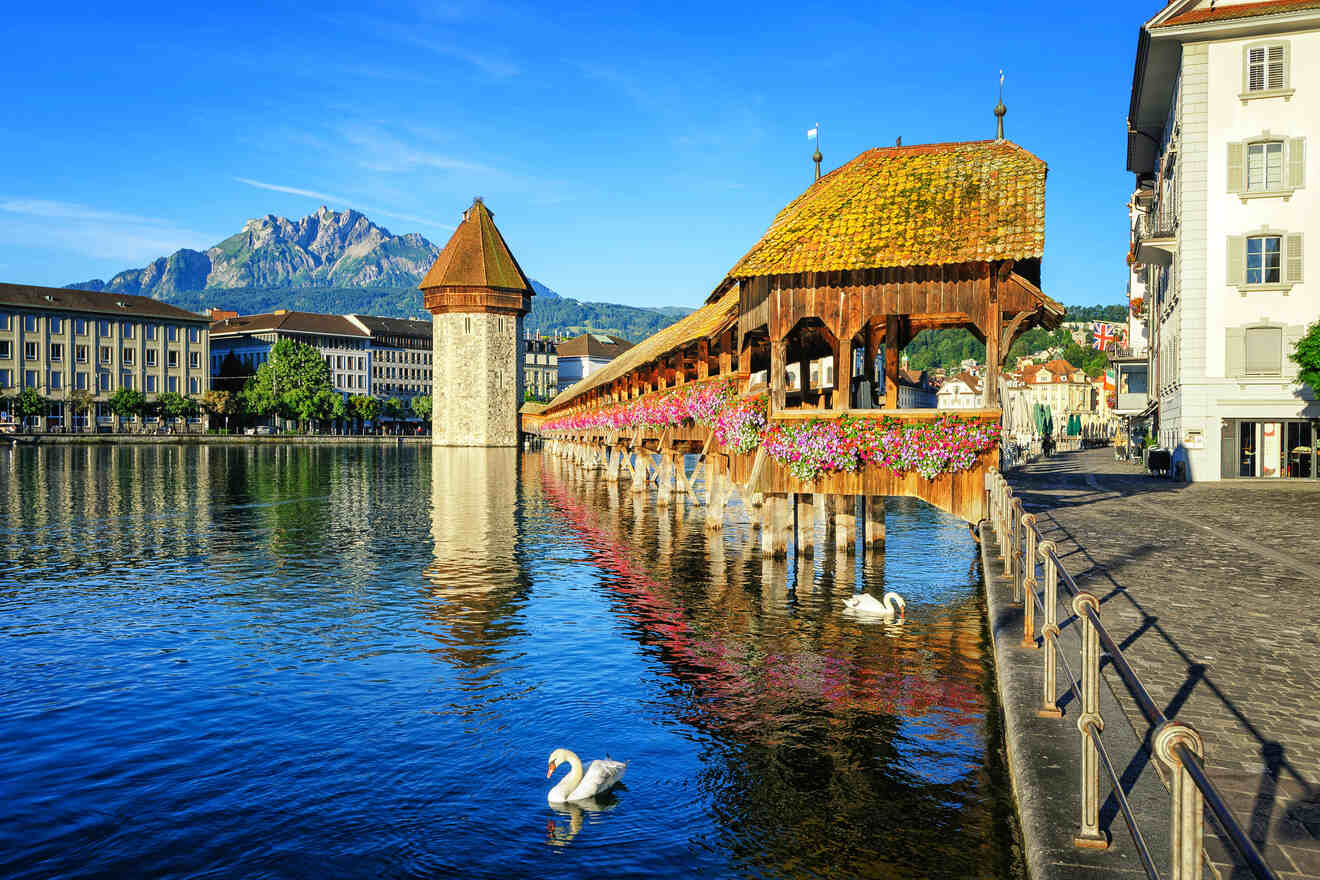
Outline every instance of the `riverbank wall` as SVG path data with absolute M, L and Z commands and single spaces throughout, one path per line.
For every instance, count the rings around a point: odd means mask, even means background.
M 170 435 L 102 434 L 26 434 L 22 435 L 5 435 L 0 442 L 24 445 L 59 446 L 152 445 L 331 445 L 376 445 L 393 446 L 402 444 L 428 447 L 432 442 L 431 435 L 261 435 L 257 436 L 239 435 L 184 434 Z
M 1146 875 L 1115 798 L 1108 796 L 1101 805 L 1101 824 L 1110 839 L 1107 849 L 1082 848 L 1074 844 L 1081 820 L 1081 734 L 1076 722 L 1081 709 L 1068 687 L 1068 673 L 1060 665 L 1057 702 L 1063 717 L 1043 717 L 1043 648 L 1038 641 L 1023 642 L 1023 604 L 1013 602 L 1013 579 L 1003 575 L 1004 564 L 993 528 L 985 521 L 980 529 L 982 571 L 1010 774 L 1020 822 L 1026 864 L 1031 880 L 1073 880 L 1077 878 L 1132 878 Z M 1099 691 L 1104 740 L 1124 783 L 1125 790 L 1148 848 L 1163 874 L 1169 864 L 1169 795 L 1157 773 L 1155 759 L 1127 719 L 1104 676 Z M 1076 669 L 1080 646 L 1076 617 L 1060 620 L 1060 643 Z M 1111 787 L 1102 772 L 1101 794 L 1104 798 Z

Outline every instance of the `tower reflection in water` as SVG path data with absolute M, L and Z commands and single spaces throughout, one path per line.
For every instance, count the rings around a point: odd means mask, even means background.
M 512 448 L 436 448 L 431 453 L 431 527 L 435 555 L 423 572 L 429 586 L 429 617 L 439 625 L 431 628 L 441 643 L 438 653 L 459 667 L 482 668 L 496 659 L 501 644 L 524 633 L 516 614 L 527 599 L 529 581 L 518 558 L 518 452 Z

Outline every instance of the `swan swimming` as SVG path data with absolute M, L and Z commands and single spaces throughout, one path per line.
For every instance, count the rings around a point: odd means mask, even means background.
M 561 748 L 553 751 L 549 757 L 546 778 L 551 778 L 557 766 L 565 762 L 570 765 L 570 772 L 548 792 L 547 799 L 549 803 L 564 803 L 588 799 L 607 791 L 622 779 L 627 763 L 612 760 L 608 758 L 593 760 L 584 773 L 581 761 L 574 752 Z
M 844 600 L 844 609 L 852 612 L 880 617 L 886 620 L 900 620 L 905 619 L 906 601 L 899 595 L 893 592 L 886 592 L 880 600 L 867 593 L 858 594 Z

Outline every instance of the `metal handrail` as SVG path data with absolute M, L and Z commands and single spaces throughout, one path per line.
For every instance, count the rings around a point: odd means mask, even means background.
M 1108 844 L 1098 828 L 1098 772 L 1103 765 L 1147 876 L 1156 879 L 1159 875 L 1103 741 L 1097 689 L 1102 656 L 1107 657 L 1152 730 L 1152 751 L 1171 773 L 1171 880 L 1198 880 L 1201 876 L 1204 808 L 1208 806 L 1239 856 L 1258 879 L 1277 880 L 1277 876 L 1248 836 L 1205 771 L 1201 737 L 1191 725 L 1166 718 L 1101 620 L 1098 599 L 1080 588 L 1058 554 L 1056 545 L 1040 532 L 1034 515 L 1026 513 L 1001 473 L 992 467 L 986 478 L 989 516 L 1004 562 L 1004 576 L 1013 579 L 1013 602 L 1024 602 L 1023 647 L 1036 647 L 1036 609 L 1043 619 L 1039 629 L 1045 650 L 1041 714 L 1060 717 L 1054 659 L 1062 661 L 1069 689 L 1081 708 L 1078 726 L 1083 742 L 1081 828 L 1076 845 L 1102 848 Z M 1076 676 L 1060 642 L 1056 616 L 1060 583 L 1071 598 L 1070 604 L 1082 628 L 1082 676 Z M 1042 594 L 1037 593 L 1037 564 L 1044 564 L 1045 575 Z

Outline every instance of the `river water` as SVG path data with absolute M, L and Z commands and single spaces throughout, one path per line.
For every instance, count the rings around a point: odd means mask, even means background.
M 582 477 L 561 460 L 511 451 L 273 445 L 269 446 L 26 448 L 0 450 L 0 876 L 495 877 L 1020 877 L 985 639 L 976 549 L 964 525 L 916 501 L 889 499 L 886 553 L 836 566 L 831 552 L 815 560 L 763 562 L 734 506 L 724 534 L 706 535 L 699 506 L 657 512 L 651 501 Z M 630 762 L 622 788 L 598 803 L 554 809 L 547 805 L 546 756 L 562 745 L 589 759 L 607 755 Z M 902 592 L 909 616 L 901 626 L 862 622 L 841 614 L 841 600 L 855 590 Z

